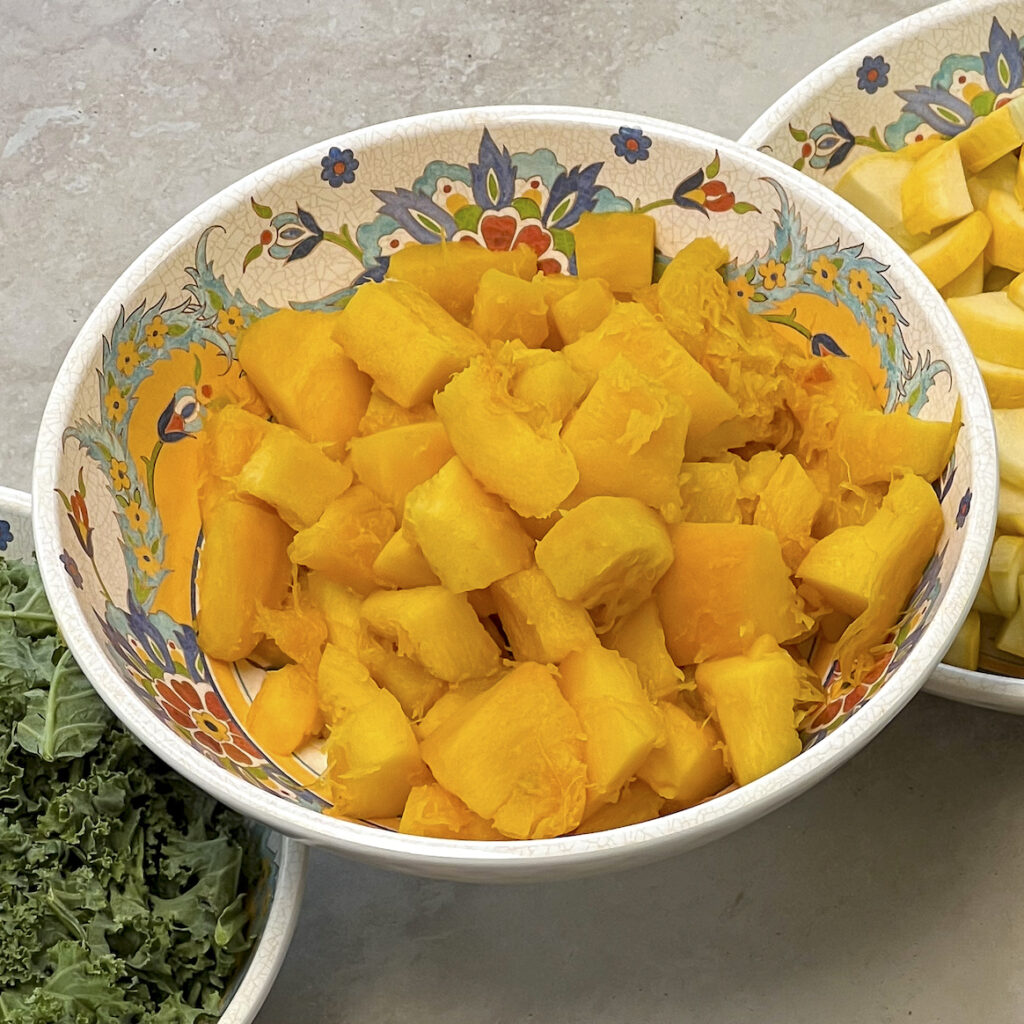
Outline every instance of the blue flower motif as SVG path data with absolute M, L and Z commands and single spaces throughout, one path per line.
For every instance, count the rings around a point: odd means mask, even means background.
M 962 528 L 969 513 L 972 499 L 972 491 L 968 488 L 960 501 L 955 519 L 957 529 Z
M 846 354 L 836 340 L 830 335 L 826 333 L 816 333 L 811 337 L 810 341 L 812 352 L 815 356 L 822 356 L 827 353 L 845 358 Z
M 296 212 L 282 212 L 273 217 L 270 224 L 275 233 L 275 242 L 269 246 L 268 253 L 274 259 L 289 262 L 305 258 L 322 242 L 324 234 L 313 216 L 300 207 L 296 207 Z
M 359 165 L 359 161 L 355 158 L 351 149 L 340 150 L 336 147 L 331 147 L 327 155 L 321 161 L 322 169 L 321 178 L 333 188 L 337 188 L 344 184 L 354 182 L 355 172 Z
M 187 386 L 178 389 L 158 418 L 157 430 L 159 439 L 165 443 L 173 443 L 184 439 L 200 430 L 202 425 L 200 408 L 194 388 Z
M 888 74 L 891 66 L 880 55 L 875 57 L 865 57 L 860 67 L 857 71 L 857 85 L 859 89 L 864 91 L 871 95 L 888 84 Z
M 652 140 L 639 129 L 622 126 L 617 133 L 611 135 L 609 140 L 613 143 L 615 155 L 625 159 L 629 164 L 648 159 Z
M 80 571 L 74 558 L 65 550 L 59 557 L 59 559 L 77 589 L 83 589 L 84 581 Z
M 0 520 L 0 551 L 5 551 L 10 543 L 13 541 L 13 533 L 9 522 L 5 520 Z

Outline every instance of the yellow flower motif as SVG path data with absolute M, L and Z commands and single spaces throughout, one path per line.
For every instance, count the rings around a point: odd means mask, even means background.
M 143 544 L 133 549 L 139 568 L 148 576 L 154 576 L 159 568 L 159 564 L 151 550 Z
M 131 501 L 124 509 L 125 516 L 131 528 L 138 532 L 144 531 L 147 525 L 150 517 L 148 511 L 135 501 Z
M 739 276 L 728 281 L 728 287 L 731 293 L 742 302 L 746 302 L 753 296 L 755 289 L 753 283 L 743 276 Z
M 130 481 L 127 470 L 127 464 L 123 461 L 114 459 L 111 463 L 109 472 L 115 491 L 128 490 L 130 486 Z
M 769 290 L 785 287 L 787 282 L 785 275 L 786 268 L 785 264 L 774 260 L 768 260 L 764 263 L 759 265 L 758 270 L 763 279 L 764 287 Z
M 887 308 L 879 308 L 876 312 L 875 319 L 876 327 L 879 332 L 887 336 L 892 334 L 895 324 L 895 317 Z
M 856 268 L 850 271 L 849 285 L 850 293 L 859 298 L 862 302 L 866 302 L 873 292 L 874 287 L 867 272 L 861 268 Z
M 127 401 L 125 395 L 117 388 L 112 386 L 108 390 L 104 398 L 104 403 L 108 419 L 114 422 L 118 422 L 124 414 L 127 408 Z
M 239 330 L 245 326 L 245 321 L 241 312 L 237 306 L 232 306 L 225 310 L 218 311 L 217 329 L 220 333 L 235 336 Z
M 831 292 L 834 287 L 836 270 L 835 266 L 832 262 L 826 255 L 822 254 L 813 263 L 811 268 L 813 273 L 814 283 L 827 292 Z
M 216 719 L 204 709 L 190 709 L 191 717 L 197 728 L 204 732 L 217 742 L 228 742 L 232 739 L 228 726 Z
M 143 340 L 153 348 L 158 348 L 162 347 L 168 330 L 168 326 L 163 320 L 161 316 L 157 314 L 146 327 L 143 334 Z
M 131 341 L 125 341 L 118 348 L 116 363 L 119 370 L 126 376 L 130 375 L 137 366 L 139 362 L 139 356 L 135 344 Z

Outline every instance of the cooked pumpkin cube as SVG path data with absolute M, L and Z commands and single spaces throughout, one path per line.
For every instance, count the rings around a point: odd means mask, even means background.
M 639 780 L 634 780 L 622 790 L 620 797 L 615 803 L 602 805 L 585 817 L 575 834 L 586 834 L 628 826 L 658 817 L 665 802 L 664 798 L 655 793 L 647 784 Z
M 812 528 L 822 504 L 822 495 L 794 455 L 786 455 L 761 492 L 754 516 L 754 524 L 766 527 L 774 532 L 780 543 L 784 560 L 791 571 L 795 569 L 812 545 Z
M 663 798 L 671 802 L 671 809 L 676 810 L 691 806 L 719 792 L 732 782 L 721 749 L 721 738 L 713 724 L 705 719 L 698 719 L 689 709 L 663 700 L 657 707 L 664 721 L 665 743 L 653 750 L 638 770 L 637 776 Z
M 527 280 L 536 273 L 536 255 L 529 247 L 522 245 L 511 251 L 493 251 L 469 242 L 451 243 L 443 241 L 430 245 L 410 244 L 391 254 L 386 277 L 403 281 L 419 287 L 461 323 L 469 323 L 475 295 L 482 276 L 492 269 Z
M 288 659 L 303 666 L 309 673 L 315 673 L 323 647 L 328 640 L 329 633 L 325 617 L 311 597 L 302 594 L 298 599 L 294 597 L 285 608 L 275 609 L 260 606 L 257 611 L 256 627 Z
M 299 311 L 287 309 L 253 320 L 238 338 L 237 358 L 245 373 L 264 398 L 278 421 L 294 428 L 308 440 L 325 444 L 329 454 L 341 458 L 346 443 L 355 433 L 369 401 L 371 383 L 333 337 L 341 313 Z
M 487 821 L 470 810 L 462 801 L 434 781 L 425 785 L 414 787 L 410 793 L 401 817 L 399 832 L 436 838 L 471 840 L 504 840 L 504 836 Z
M 654 590 L 665 631 L 667 647 L 676 664 L 685 665 L 743 652 L 760 636 L 768 633 L 784 643 L 803 635 L 812 621 L 803 613 L 776 535 L 764 527 L 744 524 L 679 523 L 668 529 L 676 557 Z
M 534 542 L 521 526 L 517 517 L 502 500 L 483 489 L 457 456 L 451 459 L 433 476 L 413 489 L 406 498 L 403 533 L 420 548 L 427 563 L 446 587 L 457 593 L 485 588 L 496 580 L 531 565 Z
M 559 273 L 547 274 L 542 271 L 537 273 L 533 279 L 542 288 L 548 307 L 548 338 L 546 345 L 549 349 L 558 350 L 563 346 L 563 340 L 559 332 L 553 313 L 554 304 L 577 289 L 582 284 L 578 277 Z
M 918 248 L 911 254 L 912 258 L 937 289 L 944 289 L 981 258 L 991 237 L 992 227 L 986 214 L 980 211 L 975 211 Z M 979 285 L 976 291 L 980 291 L 983 280 L 983 267 L 979 263 L 974 275 Z
M 833 608 L 856 618 L 840 639 L 836 654 L 846 668 L 880 642 L 895 623 L 934 552 L 943 529 L 942 512 L 933 487 L 921 478 L 911 474 L 894 480 L 878 512 L 864 525 L 840 528 L 818 541 L 798 568 L 797 576 L 820 593 Z
M 544 664 L 559 663 L 571 652 L 598 643 L 590 617 L 581 603 L 566 600 L 558 596 L 549 578 L 539 569 L 534 566 L 509 575 L 493 583 L 490 588 L 502 626 L 516 661 L 534 661 Z
M 359 651 L 359 656 L 376 682 L 395 696 L 409 719 L 414 722 L 419 721 L 448 689 L 447 683 L 430 673 L 418 662 L 395 652 L 390 643 L 383 645 L 370 639 L 363 641 Z
M 376 586 L 372 565 L 385 544 L 395 531 L 395 519 L 391 511 L 363 484 L 353 486 L 328 505 L 316 523 L 296 534 L 288 550 L 292 562 L 324 573 L 360 594 L 366 594 Z
M 329 642 L 351 654 L 357 654 L 359 648 L 361 628 L 359 612 L 363 598 L 349 588 L 321 572 L 309 572 L 303 577 L 302 584 L 310 601 L 317 607 L 325 621 Z
M 477 617 L 464 594 L 455 594 L 443 587 L 435 586 L 395 591 L 377 591 L 364 600 L 361 610 L 362 619 L 376 636 L 393 643 L 398 653 L 412 658 L 434 675 L 450 683 L 488 675 L 500 667 L 500 651 Z
M 374 577 L 382 584 L 390 587 L 403 588 L 434 585 L 440 582 L 436 574 L 427 561 L 419 547 L 403 530 L 397 530 L 384 545 L 374 561 L 372 567 Z
M 352 439 L 349 448 L 352 468 L 361 482 L 367 485 L 379 498 L 393 509 L 397 518 L 401 519 L 405 498 L 409 491 L 433 475 L 454 453 L 443 424 L 436 420 L 393 427 Z
M 482 339 L 503 341 L 518 339 L 529 348 L 537 348 L 544 343 L 548 335 L 548 308 L 543 287 L 538 283 L 490 268 L 481 276 L 474 300 L 470 326 Z
M 931 481 L 937 478 L 951 456 L 960 421 L 930 421 L 911 416 L 904 408 L 889 413 L 875 412 L 844 413 L 836 425 L 835 443 L 837 456 L 848 469 L 850 482 L 861 485 L 889 481 L 895 475 L 910 472 Z
M 316 678 L 300 665 L 289 665 L 267 673 L 246 716 L 246 726 L 255 743 L 263 750 L 278 756 L 289 756 L 324 729 L 324 720 L 318 704 Z
M 197 582 L 198 611 L 196 617 L 199 640 L 204 653 L 211 657 L 231 661 L 248 657 L 262 638 L 255 625 L 258 606 L 279 607 L 284 603 L 293 570 L 285 552 L 293 533 L 271 509 L 236 498 L 226 497 L 203 511 L 203 544 L 200 554 Z
M 797 704 L 820 699 L 820 690 L 810 670 L 797 662 L 770 637 L 762 637 L 743 655 L 703 662 L 696 669 L 697 689 L 724 738 L 727 765 L 739 785 L 748 784 L 787 762 L 800 753 L 801 743 L 797 725 L 800 714 Z
M 487 489 L 504 498 L 515 511 L 522 515 L 540 517 L 549 515 L 566 499 L 578 482 L 579 474 L 572 454 L 558 435 L 557 424 L 537 429 L 520 416 L 521 403 L 511 397 L 508 390 L 508 374 L 491 359 L 480 357 L 455 376 L 435 398 L 435 407 L 448 432 L 453 448 L 476 479 Z
M 400 815 L 413 786 L 426 782 L 426 774 L 411 726 L 396 698 L 372 682 L 358 661 L 328 645 L 319 669 L 318 682 L 321 703 L 329 715 L 329 733 L 324 748 L 327 759 L 327 779 L 334 806 L 331 813 L 358 818 L 380 818 Z
M 665 636 L 656 602 L 651 597 L 633 611 L 619 619 L 602 639 L 604 645 L 616 651 L 635 665 L 640 679 L 652 699 L 673 699 L 684 687 L 692 688 L 692 683 L 688 684 L 682 671 L 676 666 L 667 650 Z
M 985 256 L 989 264 L 1009 269 L 1017 273 L 1024 271 L 1024 210 L 1014 194 L 993 188 L 986 201 L 985 214 L 991 226 L 991 234 L 985 247 Z
M 684 456 L 690 411 L 684 401 L 639 371 L 625 357 L 619 357 L 600 371 L 596 381 L 562 431 L 562 438 L 574 457 L 581 477 L 573 496 L 578 499 L 604 495 L 632 496 L 657 509 L 678 509 L 680 502 L 678 479 Z
M 679 479 L 681 519 L 691 522 L 733 523 L 741 521 L 739 498 L 741 494 L 739 476 L 736 466 L 730 462 L 715 463 L 709 462 L 683 462 Z
M 609 315 L 615 304 L 615 299 L 607 282 L 600 278 L 591 278 L 580 281 L 579 287 L 568 293 L 553 304 L 551 312 L 561 338 L 564 344 L 574 343 L 583 333 L 593 330 Z
M 720 425 L 739 414 L 737 403 L 677 341 L 651 312 L 638 303 L 619 303 L 593 331 L 584 334 L 563 351 L 571 364 L 592 386 L 601 370 L 621 355 L 625 357 L 643 373 L 683 399 L 690 408 L 691 418 L 688 436 L 692 442 L 699 442 Z
M 618 617 L 634 609 L 650 596 L 653 587 L 672 563 L 672 543 L 664 523 L 658 515 L 636 498 L 600 496 L 588 499 L 564 514 L 537 544 L 535 551 L 536 564 L 550 579 L 557 594 L 565 600 L 579 602 L 590 611 L 599 630 L 607 629 Z
M 968 127 L 956 137 L 964 168 L 967 173 L 973 175 L 1019 147 L 1024 141 L 1024 100 L 1019 96 L 982 117 L 975 118 Z
M 954 222 L 970 214 L 974 209 L 968 190 L 959 148 L 954 138 L 926 153 L 915 163 L 901 185 L 901 195 L 904 225 L 911 234 L 925 233 Z
M 202 465 L 207 472 L 221 478 L 233 477 L 240 471 L 272 426 L 268 421 L 247 411 L 239 406 L 234 404 L 209 412 L 200 435 L 202 446 Z
M 389 280 L 379 283 L 368 283 L 359 288 L 342 313 L 336 336 L 348 354 L 384 394 L 406 408 L 429 401 L 436 391 L 444 387 L 449 378 L 468 364 L 473 356 L 485 350 L 485 345 L 473 332 L 460 324 L 425 292 L 415 286 L 399 280 Z
M 499 677 L 495 675 L 487 677 L 468 680 L 447 687 L 421 718 L 413 720 L 414 731 L 421 742 L 444 722 L 459 712 L 471 701 L 495 684 Z
M 320 447 L 306 440 L 291 428 L 268 423 L 267 430 L 239 472 L 231 481 L 240 493 L 249 494 L 264 501 L 275 508 L 286 523 L 296 530 L 311 526 L 320 518 L 326 507 L 349 487 L 353 478 L 351 469 L 327 456 Z
M 563 696 L 550 669 L 528 661 L 520 665 L 437 727 L 420 745 L 423 758 L 437 781 L 504 835 L 516 839 L 551 838 L 574 830 L 582 819 L 586 796 L 587 775 L 581 726 L 575 712 Z
M 577 715 L 586 738 L 584 757 L 587 767 L 588 782 L 586 814 L 602 804 L 614 802 L 652 750 L 665 741 L 665 731 L 662 719 L 637 676 L 636 667 L 616 652 L 597 645 L 590 645 L 584 649 L 572 652 L 560 663 L 559 672 L 561 691 Z
M 573 229 L 577 270 L 580 279 L 599 278 L 607 282 L 613 292 L 628 294 L 651 283 L 654 255 L 655 221 L 646 214 L 627 212 L 596 213 L 584 212 Z

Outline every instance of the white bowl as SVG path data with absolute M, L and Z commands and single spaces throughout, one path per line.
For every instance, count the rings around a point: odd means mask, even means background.
M 277 833 L 258 823 L 250 825 L 251 841 L 259 846 L 262 864 L 260 877 L 250 899 L 251 917 L 250 928 L 258 938 L 224 994 L 219 1024 L 250 1024 L 267 997 L 284 960 L 298 919 L 305 883 L 308 849 L 302 844 Z M 30 558 L 33 550 L 30 495 L 0 486 L 0 555 L 9 558 Z
M 908 17 L 842 51 L 798 83 L 756 120 L 739 141 L 772 155 L 831 188 L 856 157 L 880 147 L 897 149 L 920 137 L 951 133 L 949 117 L 965 123 L 988 103 L 1024 91 L 1024 66 L 1019 37 L 1024 36 L 1024 8 L 1019 3 L 984 0 L 953 0 Z M 984 707 L 1024 714 L 1024 678 L 939 665 L 923 688 L 930 693 Z
M 122 276 L 87 321 L 60 371 L 41 424 L 34 475 L 36 539 L 48 594 L 73 652 L 104 698 L 134 733 L 176 769 L 230 805 L 293 836 L 384 867 L 445 878 L 508 881 L 580 875 L 644 862 L 709 841 L 779 806 L 829 773 L 867 743 L 913 695 L 934 667 L 970 608 L 994 526 L 996 466 L 993 427 L 983 384 L 947 309 L 909 260 L 881 231 L 808 179 L 744 147 L 695 130 L 628 114 L 555 107 L 501 107 L 444 112 L 359 130 L 297 153 L 252 174 L 204 204 L 161 237 Z M 242 725 L 258 671 L 210 663 L 199 653 L 190 619 L 199 522 L 189 475 L 196 467 L 188 435 L 201 425 L 201 405 L 230 372 L 234 331 L 244 318 L 283 304 L 329 306 L 343 300 L 357 283 L 382 275 L 388 254 L 410 238 L 427 241 L 464 232 L 493 247 L 528 239 L 553 267 L 572 267 L 570 228 L 581 209 L 648 209 L 656 219 L 659 248 L 670 255 L 695 236 L 713 234 L 755 278 L 764 259 L 789 257 L 790 279 L 774 296 L 789 308 L 825 302 L 832 314 L 863 325 L 867 353 L 893 389 L 916 389 L 924 417 L 949 418 L 959 396 L 966 420 L 952 461 L 941 479 L 946 533 L 913 599 L 892 659 L 878 666 L 879 677 L 852 696 L 836 694 L 797 758 L 764 778 L 685 811 L 615 831 L 549 840 L 487 843 L 420 838 L 329 815 L 312 785 L 323 763 L 316 749 L 276 760 L 253 745 Z M 812 279 L 810 260 L 825 252 L 872 284 L 864 302 L 848 293 L 833 307 Z M 85 491 L 89 526 L 75 520 L 69 496 Z

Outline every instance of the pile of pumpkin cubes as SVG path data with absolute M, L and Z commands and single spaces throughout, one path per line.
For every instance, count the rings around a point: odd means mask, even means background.
M 948 140 L 938 135 L 918 140 L 898 151 L 871 153 L 854 162 L 835 187 L 837 192 L 871 217 L 904 247 L 944 298 L 963 331 L 978 362 L 993 406 L 1000 461 L 998 528 L 986 574 L 973 609 L 945 660 L 962 668 L 1007 670 L 1007 662 L 997 651 L 1024 659 L 1024 342 L 1024 96 L 1019 96 L 976 118 L 966 129 Z
M 282 757 L 323 738 L 326 789 L 338 815 L 388 824 L 404 832 L 453 839 L 535 839 L 614 828 L 688 807 L 773 770 L 800 753 L 799 724 L 822 705 L 821 677 L 839 660 L 853 684 L 875 661 L 942 533 L 942 518 L 932 485 L 951 453 L 957 424 L 883 413 L 867 372 L 850 359 L 811 357 L 801 335 L 746 312 L 724 283 L 728 254 L 709 238 L 688 244 L 653 283 L 654 223 L 642 214 L 585 214 L 574 229 L 578 276 L 539 275 L 533 251 L 491 252 L 469 243 L 408 246 L 393 256 L 384 282 L 364 284 L 340 313 L 280 311 L 250 324 L 236 351 L 254 396 L 210 411 L 204 427 L 197 630 L 205 654 L 228 661 L 247 658 L 269 668 L 246 722 L 262 749 Z

